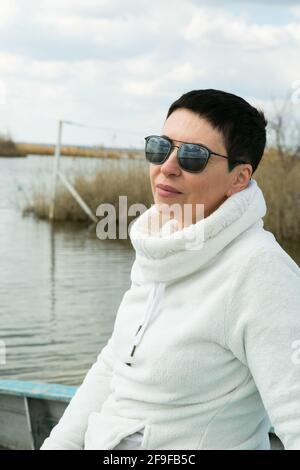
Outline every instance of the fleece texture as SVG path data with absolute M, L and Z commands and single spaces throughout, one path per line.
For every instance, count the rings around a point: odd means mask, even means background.
M 154 204 L 137 218 L 131 227 L 130 236 L 136 255 L 131 272 L 131 286 L 125 293 L 117 312 L 112 335 L 100 353 L 57 424 L 43 443 L 41 449 L 113 449 L 123 438 L 143 429 L 142 449 L 196 449 L 270 450 L 269 432 L 271 425 L 287 450 L 300 449 L 300 269 L 279 244 L 272 233 L 264 229 L 263 219 L 267 209 L 263 194 L 256 181 L 251 179 L 245 189 L 229 197 L 209 216 L 183 228 L 176 228 L 176 220 L 167 221 L 161 226 L 155 224 L 159 210 Z

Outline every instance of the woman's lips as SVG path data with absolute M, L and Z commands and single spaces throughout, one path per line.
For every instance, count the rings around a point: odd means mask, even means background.
M 160 196 L 167 197 L 173 197 L 178 196 L 182 194 L 181 192 L 176 192 L 175 190 L 171 191 L 163 188 L 164 187 L 157 186 L 157 191 Z

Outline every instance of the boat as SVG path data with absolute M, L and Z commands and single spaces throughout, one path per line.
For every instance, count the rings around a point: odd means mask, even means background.
M 37 382 L 17 380 L 0 380 L 0 449 L 13 450 L 38 450 L 47 436 L 49 435 L 51 430 L 58 422 L 68 404 L 75 393 L 78 387 L 74 386 L 51 383 Z
M 49 435 L 51 430 L 58 422 L 76 391 L 78 387 L 76 386 L 39 382 L 16 380 L 0 380 L 0 450 L 39 450 L 45 439 Z M 274 431 L 272 426 L 269 432 L 271 446 L 271 450 L 284 450 L 284 446 Z

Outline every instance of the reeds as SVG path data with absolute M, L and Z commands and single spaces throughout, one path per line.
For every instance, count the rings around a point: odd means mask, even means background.
M 64 156 L 69 156 L 73 157 L 77 156 L 82 157 L 107 158 L 114 159 L 126 158 L 133 159 L 140 159 L 142 155 L 140 150 L 136 149 L 125 150 L 121 149 L 107 149 L 103 146 L 85 147 L 61 145 L 60 154 Z M 10 138 L 0 137 L 0 156 L 16 156 L 39 155 L 49 156 L 54 154 L 55 149 L 55 145 L 46 145 L 31 143 L 16 143 Z
M 135 203 L 143 203 L 148 209 L 153 201 L 146 162 L 140 160 L 128 165 L 122 165 L 122 170 L 118 161 L 107 159 L 104 166 L 92 175 L 86 174 L 82 169 L 72 174 L 72 178 L 68 178 L 83 199 L 95 214 L 98 206 L 103 203 L 111 203 L 116 209 L 117 222 L 118 221 L 119 205 L 119 196 L 127 196 L 127 208 Z M 65 187 L 59 184 L 57 188 L 55 203 L 55 220 L 59 221 L 90 222 L 88 217 L 71 195 Z M 50 199 L 50 194 L 46 192 L 41 186 L 36 185 L 30 203 L 25 206 L 23 210 L 24 214 L 32 213 L 37 217 L 43 219 L 48 219 Z
M 20 148 L 18 146 L 13 140 L 11 137 L 3 136 L 0 135 L 0 156 L 26 156 L 26 153 Z
M 267 204 L 267 213 L 264 219 L 264 227 L 273 233 L 279 242 L 286 240 L 296 241 L 300 239 L 300 159 L 291 161 L 286 155 L 284 163 L 275 151 L 267 150 L 261 162 L 253 176 L 262 190 Z M 148 208 L 154 203 L 149 179 L 148 166 L 143 160 L 134 162 L 134 165 L 122 166 L 127 169 L 121 169 L 119 162 L 115 160 L 107 160 L 105 167 L 91 176 L 87 176 L 82 171 L 75 174 L 72 180 L 74 186 L 79 193 L 95 214 L 98 206 L 103 203 L 113 204 L 116 208 L 116 214 L 118 219 L 119 201 L 119 195 L 126 195 L 128 199 L 127 204 L 142 203 Z M 73 221 L 90 222 L 87 216 L 64 187 L 59 186 L 56 197 L 55 212 L 55 220 L 62 221 Z M 41 188 L 36 188 L 31 203 L 24 208 L 24 213 L 32 213 L 39 218 L 48 218 L 50 195 Z
M 300 158 L 292 158 L 285 154 L 284 158 L 280 157 L 276 151 L 268 150 L 265 154 L 253 177 L 257 182 L 263 192 L 266 201 L 267 211 L 264 221 L 265 228 L 273 233 L 279 242 L 283 242 L 286 240 L 295 241 L 300 240 Z

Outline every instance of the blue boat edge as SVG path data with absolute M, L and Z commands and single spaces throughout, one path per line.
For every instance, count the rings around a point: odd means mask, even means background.
M 0 380 L 0 394 L 6 394 L 34 398 L 67 402 L 71 400 L 75 393 L 79 386 L 66 385 L 53 383 L 38 382 L 34 381 L 12 380 Z

